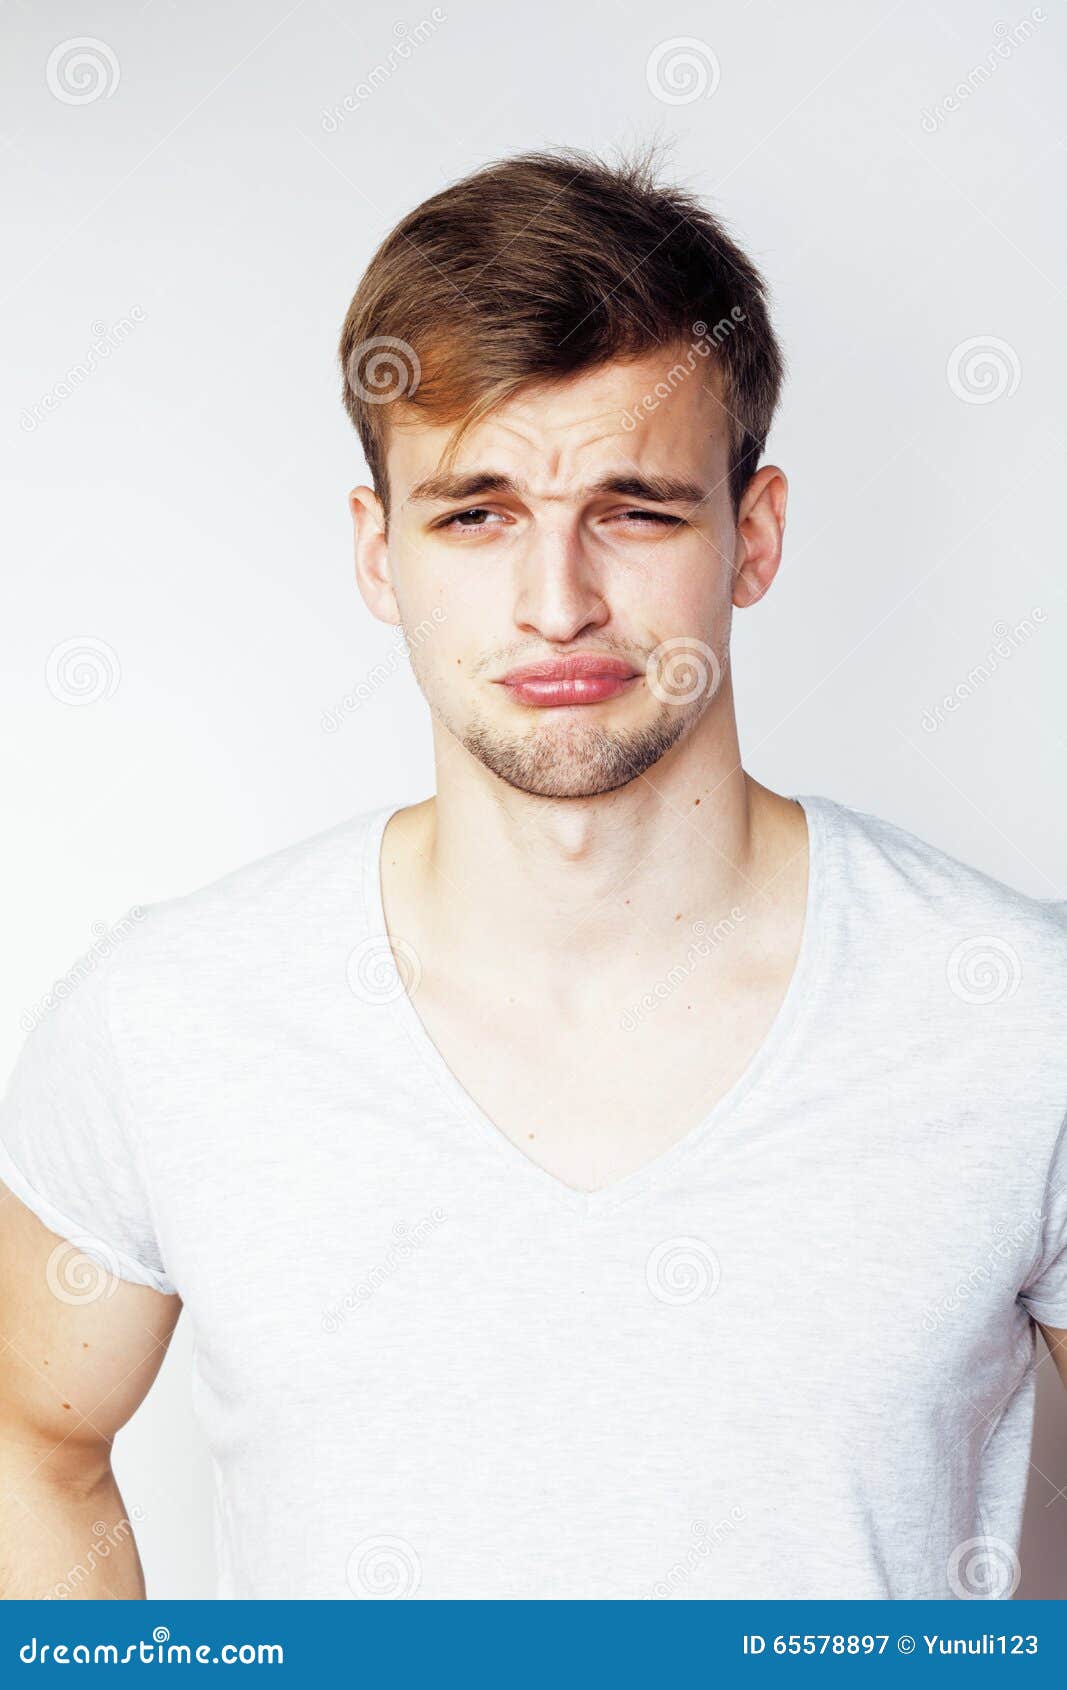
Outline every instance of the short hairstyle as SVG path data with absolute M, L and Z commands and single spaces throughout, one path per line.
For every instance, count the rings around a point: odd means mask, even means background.
M 387 425 L 419 413 L 425 421 L 456 424 L 450 455 L 467 429 L 529 382 L 563 379 L 606 363 L 687 342 L 722 369 L 722 399 L 730 418 L 729 489 L 734 512 L 763 452 L 783 379 L 783 358 L 769 318 L 763 278 L 721 224 L 690 192 L 658 184 L 652 152 L 612 166 L 585 153 L 562 150 L 524 154 L 492 163 L 431 197 L 403 218 L 375 252 L 347 311 L 340 342 L 344 403 L 361 441 L 376 492 L 388 512 Z

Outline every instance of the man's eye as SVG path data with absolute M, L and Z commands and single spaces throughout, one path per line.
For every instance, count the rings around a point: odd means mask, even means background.
M 502 513 L 489 510 L 483 507 L 471 507 L 465 510 L 453 513 L 440 521 L 436 526 L 441 530 L 469 531 L 482 530 L 505 523 L 507 519 Z M 611 519 L 632 527 L 655 526 L 668 529 L 682 525 L 683 521 L 681 517 L 663 512 L 635 508 L 621 513 Z
M 675 527 L 681 525 L 683 518 L 663 512 L 635 509 L 621 513 L 621 518 L 629 525 L 651 524 L 666 527 Z
M 473 507 L 469 509 L 455 513 L 442 521 L 439 525 L 442 529 L 455 528 L 466 529 L 488 527 L 491 518 L 499 517 L 499 513 L 495 513 L 480 507 Z

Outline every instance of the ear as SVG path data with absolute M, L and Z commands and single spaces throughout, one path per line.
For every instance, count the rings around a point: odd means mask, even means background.
M 349 506 L 353 519 L 356 577 L 360 593 L 371 613 L 378 619 L 392 625 L 399 625 L 401 620 L 399 608 L 389 572 L 386 513 L 378 495 L 368 486 L 358 486 L 349 493 Z
M 745 608 L 757 602 L 768 590 L 777 572 L 781 559 L 788 488 L 786 477 L 776 466 L 766 465 L 756 472 L 745 489 L 738 512 L 732 600 L 736 607 Z

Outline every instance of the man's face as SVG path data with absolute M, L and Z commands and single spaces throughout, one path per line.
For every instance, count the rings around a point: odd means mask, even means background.
M 491 771 L 517 789 L 555 799 L 603 794 L 638 778 L 713 710 L 725 673 L 738 542 L 728 489 L 729 435 L 712 359 L 683 351 L 612 364 L 561 382 L 526 388 L 467 434 L 452 465 L 441 466 L 452 429 L 398 421 L 389 431 L 388 470 L 391 504 L 387 542 L 373 511 L 357 512 L 361 587 L 374 613 L 403 626 L 418 684 L 440 724 Z

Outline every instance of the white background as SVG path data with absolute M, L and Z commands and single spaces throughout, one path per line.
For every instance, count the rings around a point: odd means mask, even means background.
M 821 792 L 883 815 L 1041 898 L 1067 898 L 1067 788 L 1063 772 L 1067 594 L 1061 567 L 1059 308 L 1064 260 L 1057 111 L 1065 64 L 1062 17 L 978 0 L 645 6 L 634 0 L 513 8 L 483 0 L 412 5 L 94 3 L 4 7 L 3 149 L 5 188 L 3 694 L 4 930 L 0 1063 L 6 1073 L 22 1040 L 21 1019 L 94 938 L 94 924 L 192 887 L 360 810 L 432 790 L 427 714 L 405 665 L 332 735 L 321 718 L 395 649 L 395 634 L 369 619 L 354 588 L 345 493 L 365 472 L 339 397 L 334 347 L 347 303 L 371 251 L 401 214 L 449 181 L 501 154 L 553 143 L 607 150 L 660 136 L 673 144 L 671 174 L 706 197 L 766 273 L 791 372 L 771 451 L 793 485 L 785 565 L 768 600 L 738 619 L 734 663 L 746 764 L 758 779 L 787 792 Z M 120 1442 L 116 1466 L 141 1542 L 151 1595 L 212 1594 L 208 1460 L 189 1410 L 190 1333 L 181 1327 L 157 1388 Z M 1067 1401 L 1045 1363 L 1019 1595 L 1065 1596 L 1067 1591 Z M 649 56 L 676 37 L 693 37 L 695 80 L 666 101 L 649 87 Z M 98 41 L 86 86 L 49 55 L 80 36 Z M 1025 623 L 992 675 L 966 685 L 1003 628 Z M 80 671 L 52 654 L 68 640 L 91 645 Z M 967 694 L 940 726 L 928 712 L 960 685 Z M 970 368 L 964 343 L 992 339 L 991 359 Z

